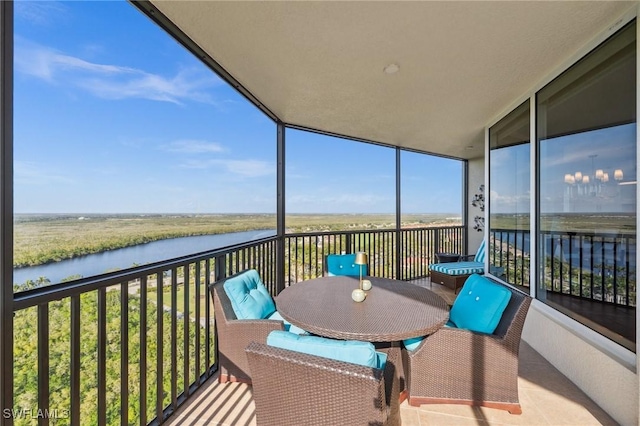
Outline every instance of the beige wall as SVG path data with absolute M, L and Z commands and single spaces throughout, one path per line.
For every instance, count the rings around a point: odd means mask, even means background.
M 473 227 L 474 225 L 474 217 L 477 215 L 483 215 L 487 212 L 481 212 L 480 209 L 471 205 L 471 201 L 478 192 L 480 185 L 484 184 L 484 169 L 485 165 L 484 158 L 479 158 L 468 161 L 468 175 L 469 180 L 468 187 L 468 197 L 469 203 L 467 207 L 468 209 L 468 234 L 469 238 L 468 245 L 468 254 L 472 254 L 475 253 L 483 238 L 484 233 L 476 231 Z M 485 199 L 487 195 L 485 192 Z
M 635 371 L 635 354 L 620 350 L 613 342 L 607 347 L 609 341 L 548 307 L 534 300 L 528 313 L 523 332 L 523 339 L 566 376 L 621 425 L 638 425 L 639 418 L 638 395 L 638 377 Z M 576 419 L 577 425 L 580 419 Z

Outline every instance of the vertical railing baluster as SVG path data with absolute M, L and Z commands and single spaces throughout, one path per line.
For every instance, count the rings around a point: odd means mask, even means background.
M 573 281 L 572 277 L 573 269 L 573 238 L 572 233 L 569 233 L 568 237 L 569 249 L 568 247 L 569 259 L 569 274 L 568 272 L 569 280 L 569 294 L 573 296 Z
M 589 236 L 590 242 L 590 272 L 591 270 L 590 277 L 590 286 L 591 298 L 595 300 L 594 287 L 594 274 L 595 276 L 594 269 L 594 241 L 593 236 Z
M 106 288 L 100 288 L 97 292 L 97 317 L 98 322 L 97 339 L 97 397 L 97 408 L 98 426 L 106 426 L 106 356 L 107 338 L 106 325 L 107 321 L 106 308 Z
M 128 327 L 128 282 L 126 281 L 120 284 L 120 337 L 121 341 L 120 360 L 120 380 L 121 404 L 120 409 L 121 421 L 121 425 L 124 426 L 128 425 L 128 397 L 129 393 L 128 378 Z
M 37 311 L 38 333 L 38 408 L 43 409 L 49 409 L 49 402 L 50 388 L 49 379 L 50 375 L 49 366 L 49 307 L 47 303 L 38 305 Z M 38 418 L 38 426 L 47 426 L 49 423 L 49 419 L 43 416 Z
M 559 236 L 560 252 L 560 264 L 559 279 L 560 293 L 565 294 L 564 287 L 564 243 L 565 237 L 562 235 Z
M 139 373 L 140 381 L 140 393 L 139 397 L 140 411 L 140 426 L 145 426 L 147 423 L 147 323 L 147 311 L 148 295 L 147 280 L 148 276 L 145 275 L 140 278 L 140 352 Z
M 171 361 L 171 407 L 175 410 L 177 406 L 177 283 L 178 267 L 172 268 L 171 291 L 171 329 L 170 333 L 171 355 L 170 353 Z
M 618 304 L 618 300 L 617 296 L 618 292 L 617 285 L 617 264 L 618 266 L 617 257 L 617 237 L 613 237 L 613 293 L 613 300 L 614 304 Z
M 208 378 L 211 373 L 211 327 L 210 323 L 212 318 L 211 313 L 211 309 L 212 297 L 209 290 L 211 284 L 211 280 L 210 276 L 211 272 L 209 259 L 205 263 L 205 279 L 204 286 L 206 294 L 205 313 L 205 364 L 207 376 Z M 214 263 L 217 260 L 213 259 Z
M 195 286 L 194 290 L 195 310 L 194 314 L 195 318 L 194 326 L 195 328 L 195 340 L 194 344 L 195 348 L 194 359 L 194 366 L 195 376 L 194 378 L 199 385 L 203 382 L 200 379 L 202 375 L 202 371 L 200 363 L 201 362 L 200 358 L 201 342 L 200 336 L 202 327 L 201 322 L 201 271 L 202 265 L 200 260 L 195 263 Z
M 164 271 L 158 271 L 156 278 L 157 297 L 156 322 L 156 402 L 156 419 L 160 424 L 164 419 L 163 413 L 164 403 L 164 373 L 163 369 L 164 347 L 164 307 L 163 303 L 164 283 Z
M 626 294 L 625 301 L 625 306 L 630 306 L 630 256 L 629 252 L 630 246 L 629 241 L 630 239 L 627 235 L 625 238 L 625 296 Z
M 306 242 L 309 238 L 305 236 L 306 237 L 302 237 L 301 258 L 302 278 L 303 282 L 306 278 L 306 252 L 309 250 L 306 250 Z
M 549 233 L 550 243 L 550 257 L 551 263 L 550 269 L 551 290 L 555 292 L 555 284 L 554 280 L 555 274 L 555 263 L 554 242 L 554 237 L 552 233 Z
M 522 237 L 521 242 L 521 248 L 520 250 L 522 262 L 521 263 L 521 284 L 524 286 L 529 286 L 529 282 L 528 278 L 525 282 L 525 234 L 526 234 L 523 230 L 521 233 Z
M 296 237 L 294 251 L 295 255 L 293 261 L 294 259 L 294 266 L 293 266 L 295 271 L 294 274 L 294 282 L 298 282 L 299 281 L 298 272 L 298 257 L 299 243 L 299 239 L 300 238 Z
M 73 425 L 80 424 L 80 405 L 81 401 L 80 392 L 81 351 L 80 350 L 80 295 L 75 295 L 71 297 L 71 313 L 70 317 L 71 323 L 70 350 L 70 407 L 71 405 L 70 422 Z
M 584 242 L 583 235 L 580 235 L 579 238 L 578 242 L 579 246 L 579 288 L 580 290 L 579 295 L 581 298 L 584 297 L 583 280 L 583 275 L 584 275 L 582 271 L 584 270 L 583 260 L 583 250 Z M 592 295 L 590 295 L 591 299 Z
M 192 264 L 187 264 L 183 267 L 184 269 L 183 288 L 184 292 L 183 303 L 183 324 L 184 328 L 183 341 L 183 376 L 184 396 L 188 397 L 190 392 L 189 391 L 190 383 L 189 376 L 190 378 L 189 370 L 190 348 L 190 338 L 189 340 L 190 322 L 189 295 L 190 281 L 190 268 Z
M 605 244 L 604 237 L 601 237 L 601 260 L 602 264 L 601 275 L 601 284 L 602 300 L 606 302 L 606 285 L 605 278 L 606 274 L 605 251 Z

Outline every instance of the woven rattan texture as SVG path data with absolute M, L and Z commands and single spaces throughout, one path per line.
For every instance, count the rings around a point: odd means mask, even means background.
M 303 329 L 312 333 L 331 338 L 377 342 L 397 341 L 409 338 L 431 334 L 444 325 L 448 319 L 448 309 L 445 300 L 428 289 L 402 281 L 372 277 L 367 277 L 372 283 L 372 288 L 367 293 L 366 299 L 359 304 L 351 299 L 351 292 L 359 286 L 358 278 L 336 276 L 319 278 L 294 284 L 282 291 L 276 299 L 277 311 L 287 320 Z
M 247 382 L 251 380 L 251 377 L 245 352 L 246 346 L 252 341 L 266 343 L 266 337 L 272 330 L 284 330 L 283 321 L 269 320 L 237 320 L 230 302 L 223 287 L 224 280 L 220 280 L 210 287 L 214 303 L 215 332 L 216 332 L 219 355 L 219 365 L 221 377 L 229 376 L 230 379 L 235 379 Z
M 510 288 L 512 295 L 510 301 L 494 334 L 490 335 L 471 332 L 467 330 L 446 327 L 429 336 L 413 351 L 403 350 L 403 360 L 408 369 L 408 388 L 410 399 L 441 399 L 467 401 L 473 405 L 482 405 L 487 402 L 519 405 L 517 380 L 518 374 L 518 358 L 522 331 L 531 300 L 529 296 Z
M 256 409 L 256 421 L 259 426 L 342 425 L 399 425 L 401 421 L 398 407 L 398 399 L 386 394 L 386 377 L 393 377 L 394 359 L 389 360 L 384 371 L 358 365 L 272 347 L 253 342 L 249 345 L 246 350 L 253 377 L 253 396 Z M 388 404 L 395 404 L 394 408 Z

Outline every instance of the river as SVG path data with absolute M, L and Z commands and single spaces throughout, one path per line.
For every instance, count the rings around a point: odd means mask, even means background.
M 252 231 L 210 235 L 185 237 L 162 240 L 134 246 L 97 253 L 43 265 L 14 269 L 14 283 L 21 284 L 30 279 L 36 281 L 40 277 L 47 277 L 51 283 L 57 283 L 70 276 L 78 274 L 84 277 L 92 276 L 115 270 L 128 268 L 136 264 L 146 264 L 228 246 L 275 235 L 276 230 L 256 230 Z

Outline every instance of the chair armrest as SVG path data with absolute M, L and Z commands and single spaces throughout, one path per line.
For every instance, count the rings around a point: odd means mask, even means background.
M 467 330 L 449 327 L 444 327 L 424 339 L 415 351 L 407 351 L 407 356 L 411 359 L 410 363 L 419 371 L 428 371 L 435 376 L 452 377 L 462 380 L 468 380 L 469 373 L 475 371 L 500 372 L 496 375 L 501 377 L 509 371 L 513 377 L 517 377 L 518 359 L 518 349 L 508 340 L 499 336 L 478 333 Z
M 468 255 L 461 255 L 460 257 L 460 261 L 471 261 L 475 258 L 475 254 L 470 254 Z
M 263 343 L 266 343 L 266 338 L 271 331 L 278 330 L 284 331 L 284 322 L 279 320 L 231 320 L 226 322 L 226 334 L 231 338 L 231 342 L 224 342 L 243 349 L 252 341 Z

